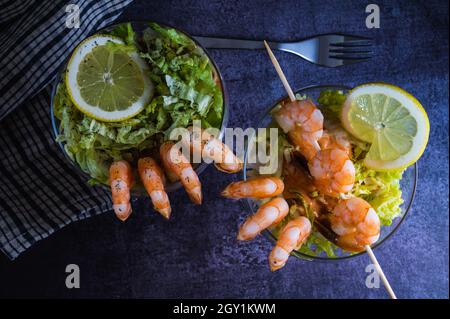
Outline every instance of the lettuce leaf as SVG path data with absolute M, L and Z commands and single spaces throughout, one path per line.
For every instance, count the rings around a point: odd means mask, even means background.
M 339 120 L 342 107 L 344 102 L 345 102 L 346 96 L 344 92 L 339 90 L 323 90 L 320 94 L 317 100 L 320 105 L 322 106 L 321 111 L 324 113 L 325 117 L 330 116 L 334 117 L 334 118 Z
M 121 24 L 111 31 L 110 34 L 114 36 L 118 37 L 124 40 L 125 44 L 127 45 L 136 47 L 136 35 L 130 23 L 125 23 L 127 24 Z
M 167 110 L 174 110 L 178 113 L 186 112 L 201 119 L 215 127 L 220 126 L 223 110 L 223 99 L 221 89 L 214 80 L 212 66 L 204 52 L 199 48 L 185 35 L 173 29 L 163 28 L 151 22 L 150 28 L 144 31 L 143 39 L 146 49 L 146 53 L 141 53 L 141 57 L 147 60 L 151 68 L 152 79 L 155 83 L 156 91 L 162 96 L 166 97 L 162 100 L 157 100 L 158 107 L 162 106 Z M 172 119 L 184 124 L 186 116 L 181 114 L 177 114 Z M 166 134 L 170 133 L 169 129 Z
M 400 181 L 402 177 L 403 170 L 384 172 L 377 171 L 367 168 L 363 163 L 362 159 L 354 163 L 356 173 L 355 176 L 355 184 L 352 191 L 353 195 L 360 197 L 367 201 L 376 211 L 383 226 L 387 226 L 391 225 L 393 220 L 402 214 L 401 206 L 403 203 L 402 194 L 400 186 Z
M 113 160 L 126 159 L 135 165 L 141 151 L 158 147 L 174 127 L 188 127 L 196 118 L 206 125 L 220 128 L 223 110 L 222 89 L 214 82 L 212 65 L 206 55 L 185 35 L 173 29 L 167 29 L 153 23 L 143 33 L 142 39 L 138 40 L 131 24 L 122 24 L 109 33 L 122 39 L 125 44 L 107 43 L 112 49 L 128 52 L 137 52 L 149 63 L 149 75 L 155 86 L 155 96 L 142 112 L 130 119 L 115 123 L 100 122 L 83 114 L 72 104 L 63 80 L 59 85 L 54 100 L 54 114 L 60 121 L 59 135 L 56 140 L 63 142 L 67 155 L 79 165 L 81 169 L 92 177 L 90 184 L 103 183 L 107 185 L 109 166 Z

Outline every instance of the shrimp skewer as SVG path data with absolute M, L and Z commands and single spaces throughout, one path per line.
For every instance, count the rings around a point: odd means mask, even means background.
M 288 136 L 294 145 L 303 156 L 308 160 L 314 157 L 315 155 L 320 149 L 318 141 L 322 136 L 323 132 L 323 116 L 319 109 L 315 106 L 313 102 L 309 100 L 295 100 L 283 104 L 282 106 L 273 116 L 277 123 Z
M 255 214 L 251 216 L 244 222 L 240 228 L 237 239 L 240 240 L 250 240 L 254 238 L 263 230 L 271 226 L 279 223 L 288 214 L 289 210 L 289 206 L 285 199 L 280 197 L 277 197 L 264 204 L 259 208 Z
M 333 131 L 325 130 L 324 129 L 322 137 L 318 141 L 319 145 L 321 149 L 340 149 L 344 151 L 349 157 L 352 155 L 352 151 L 351 144 L 345 131 L 334 129 Z
M 221 195 L 227 198 L 235 199 L 248 198 L 262 199 L 267 198 L 274 197 L 282 193 L 284 189 L 284 184 L 282 180 L 278 177 L 269 177 L 262 176 L 243 181 L 234 182 L 230 184 L 222 191 Z
M 364 250 L 366 245 L 371 245 L 379 239 L 380 233 L 380 221 L 378 215 L 368 202 L 360 198 L 355 197 L 348 199 L 342 200 L 333 210 L 332 214 L 329 218 L 332 230 L 338 235 L 337 241 L 337 245 L 348 251 L 358 252 Z
M 121 161 L 116 161 L 111 164 L 109 172 L 110 176 L 109 176 L 112 195 L 113 208 L 116 215 L 121 221 L 125 221 L 129 217 L 132 212 L 130 201 L 130 190 L 132 186 L 133 182 L 133 175 L 131 167 L 129 163 L 124 160 L 119 160 Z
M 243 167 L 243 163 L 233 152 L 227 145 L 223 143 L 217 138 L 214 135 L 210 134 L 206 131 L 199 130 L 199 134 L 191 127 L 189 128 L 190 134 L 190 146 L 193 152 L 201 155 L 213 161 L 217 169 L 223 172 L 230 173 L 235 173 L 241 171 Z M 181 140 L 186 143 L 185 139 Z
M 272 272 L 283 267 L 286 263 L 288 259 L 290 254 L 294 249 L 298 249 L 307 239 L 311 231 L 311 223 L 306 217 L 300 216 L 288 222 L 285 227 L 281 230 L 280 234 L 275 246 L 271 252 L 269 256 L 269 264 Z
M 324 118 L 319 109 L 317 109 L 313 102 L 309 100 L 296 101 L 289 93 L 291 101 L 286 103 L 273 115 L 278 124 L 289 137 L 298 150 L 307 160 L 310 171 L 316 185 L 321 191 L 330 196 L 337 196 L 341 193 L 346 193 L 351 190 L 355 179 L 355 170 L 353 164 L 349 158 L 351 150 L 349 144 L 346 144 L 340 137 L 335 139 L 328 135 L 321 141 L 322 146 L 327 148 L 321 149 L 320 141 L 323 134 L 323 126 Z M 292 92 L 278 63 L 266 42 L 265 44 L 274 65 L 288 93 Z
M 337 240 L 336 244 L 342 248 L 348 251 L 358 252 L 366 250 L 374 265 L 387 291 L 392 299 L 397 299 L 395 294 L 380 265 L 377 260 L 370 246 L 378 240 L 380 235 L 380 221 L 377 214 L 370 204 L 360 198 L 355 197 L 349 199 L 343 200 L 333 209 L 333 213 L 329 218 L 332 230 L 337 234 Z
M 336 128 L 331 131 L 325 131 L 319 141 L 321 149 L 313 158 L 309 160 L 308 165 L 311 174 L 314 179 L 314 183 L 321 192 L 332 197 L 337 197 L 341 194 L 350 192 L 355 181 L 355 168 L 353 163 L 350 158 L 352 152 L 351 145 L 346 133 Z
M 322 150 L 316 154 L 314 158 L 308 162 L 308 167 L 312 176 L 314 179 L 314 183 L 320 191 L 327 195 L 336 197 L 340 194 L 350 192 L 355 181 L 355 168 L 352 161 L 349 158 L 346 152 L 338 148 Z
M 266 47 L 273 64 L 292 102 L 285 103 L 274 117 L 282 129 L 286 132 L 297 148 L 307 160 L 310 171 L 317 187 L 329 195 L 336 195 L 350 191 L 355 180 L 355 169 L 350 159 L 351 153 L 351 146 L 342 134 L 334 138 L 327 134 L 322 141 L 323 129 L 323 116 L 312 102 L 297 101 L 295 96 L 268 44 L 264 41 Z M 380 232 L 380 222 L 377 214 L 369 204 L 360 198 L 352 198 L 338 203 L 334 208 L 330 221 L 333 230 L 338 236 L 337 243 L 346 250 L 357 251 L 366 249 L 371 258 L 377 266 L 377 270 L 392 298 L 396 298 L 369 245 L 378 240 Z M 311 233 L 311 223 L 306 217 L 300 216 L 288 222 L 281 231 L 276 244 L 269 256 L 269 263 L 272 271 L 282 268 L 287 261 L 291 252 L 301 247 Z M 260 177 L 252 180 L 232 183 L 221 193 L 224 197 L 235 198 L 252 197 L 259 199 L 273 196 L 267 190 L 270 183 L 259 181 L 267 177 Z M 250 217 L 241 228 L 238 239 L 254 238 L 262 226 L 279 222 L 274 213 L 266 212 L 267 208 L 263 205 L 254 216 Z M 283 184 L 282 180 L 276 184 Z M 255 220 L 262 223 L 255 223 Z
M 138 169 L 141 180 L 148 193 L 151 198 L 155 210 L 156 210 L 167 219 L 169 219 L 171 212 L 171 208 L 168 196 L 164 188 L 164 177 L 163 173 L 161 169 L 158 165 L 155 160 L 150 157 L 145 157 L 138 160 Z
M 265 40 L 264 43 L 270 58 L 290 98 L 290 102 L 284 103 L 279 111 L 274 114 L 274 118 L 279 125 L 292 141 L 302 155 L 308 160 L 312 158 L 320 149 L 318 142 L 322 135 L 323 127 L 323 116 L 319 109 L 315 106 L 313 102 L 309 100 L 297 100 L 281 68 L 268 43 Z
M 201 184 L 199 179 L 196 173 L 189 162 L 186 158 L 178 149 L 174 148 L 174 144 L 171 142 L 167 142 L 162 144 L 160 148 L 160 156 L 166 168 L 180 179 L 180 181 L 184 187 L 191 200 L 196 204 L 201 204 L 202 200 L 202 193 Z

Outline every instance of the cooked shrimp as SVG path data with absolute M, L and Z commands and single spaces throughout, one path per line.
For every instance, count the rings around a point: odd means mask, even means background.
M 289 206 L 285 199 L 280 197 L 277 197 L 264 204 L 259 208 L 255 214 L 251 216 L 244 222 L 240 228 L 238 236 L 238 240 L 250 240 L 254 238 L 263 230 L 273 225 L 277 224 L 288 214 L 289 210 Z
M 195 153 L 200 154 L 214 161 L 216 168 L 227 173 L 235 173 L 241 171 L 243 167 L 243 163 L 233 152 L 229 147 L 213 135 L 208 133 L 207 131 L 196 131 L 192 127 L 188 129 L 191 131 L 190 144 L 191 150 Z M 184 138 L 182 141 L 187 142 Z
M 202 195 L 201 184 L 199 179 L 196 173 L 189 162 L 183 154 L 177 149 L 172 147 L 175 145 L 171 142 L 167 142 L 162 144 L 160 148 L 160 156 L 165 165 L 169 171 L 175 174 L 180 180 L 190 198 L 193 202 L 197 204 L 201 204 L 202 200 Z
M 164 169 L 164 173 L 168 180 L 172 183 L 179 181 L 179 180 L 178 176 L 171 171 L 167 162 L 165 159 L 161 158 L 161 162 Z
M 300 216 L 292 220 L 287 223 L 281 231 L 278 239 L 275 246 L 271 252 L 269 256 L 269 262 L 271 270 L 274 271 L 279 269 L 283 267 L 287 261 L 291 252 L 295 249 L 299 249 L 308 237 L 311 231 L 311 223 L 306 217 Z
M 318 152 L 308 163 L 309 170 L 314 179 L 314 183 L 320 191 L 329 196 L 338 196 L 342 193 L 348 193 L 352 189 L 355 179 L 355 169 L 353 164 L 346 153 L 346 152 L 340 149 L 325 149 Z
M 350 157 L 352 153 L 351 143 L 350 142 L 347 135 L 345 131 L 339 130 L 335 130 L 331 131 L 325 130 L 324 129 L 322 137 L 318 141 L 321 149 L 341 149 Z
M 278 124 L 289 137 L 294 145 L 304 157 L 308 160 L 314 157 L 314 156 L 320 148 L 318 141 L 321 137 L 323 132 L 323 116 L 319 109 L 315 106 L 313 102 L 309 100 L 298 100 L 294 101 L 286 102 L 273 116 Z
M 321 205 L 319 201 L 312 196 L 317 192 L 317 188 L 314 184 L 313 180 L 310 174 L 308 173 L 306 168 L 294 158 L 289 162 L 285 160 L 283 163 L 283 180 L 285 187 L 283 194 L 283 197 L 287 200 L 294 199 L 298 199 L 298 194 L 300 194 L 303 200 L 311 207 L 314 214 L 318 214 L 321 210 Z
M 121 221 L 125 221 L 129 217 L 132 212 L 130 201 L 130 190 L 132 186 L 133 182 L 133 175 L 131 167 L 129 163 L 124 160 L 119 160 L 121 161 L 116 161 L 111 164 L 109 172 L 110 176 L 109 176 L 112 195 L 113 208 L 116 215 Z
M 158 165 L 155 160 L 150 157 L 147 157 L 139 159 L 138 164 L 138 169 L 141 180 L 149 195 L 150 196 L 155 209 L 156 210 L 167 219 L 169 219 L 171 212 L 171 208 L 168 196 L 164 188 L 164 177 L 163 173 L 161 169 Z
M 337 241 L 337 245 L 346 250 L 356 252 L 364 250 L 364 245 L 370 245 L 376 242 L 380 235 L 380 221 L 378 216 L 374 209 L 365 200 L 355 197 L 348 199 L 342 200 L 334 209 L 330 217 L 330 222 L 332 230 L 338 235 Z
M 260 176 L 244 181 L 234 182 L 230 184 L 222 191 L 221 195 L 225 197 L 234 199 L 247 198 L 263 199 L 273 197 L 278 195 L 282 193 L 284 189 L 284 184 L 282 180 L 278 177 L 270 177 Z

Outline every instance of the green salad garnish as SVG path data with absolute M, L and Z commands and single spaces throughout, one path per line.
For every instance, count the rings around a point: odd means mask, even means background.
M 152 22 L 139 39 L 130 24 L 123 24 L 109 33 L 122 39 L 124 44 L 108 43 L 112 49 L 127 52 L 137 52 L 148 64 L 149 70 L 148 74 L 155 87 L 154 97 L 148 105 L 137 115 L 121 122 L 101 122 L 90 117 L 79 111 L 72 102 L 63 81 L 59 84 L 54 100 L 54 114 L 60 122 L 58 141 L 63 142 L 67 155 L 78 164 L 82 170 L 91 176 L 91 183 L 107 183 L 109 166 L 113 160 L 124 159 L 134 164 L 143 150 L 157 148 L 175 127 L 186 127 L 192 124 L 192 120 L 200 120 L 203 127 L 213 127 L 220 128 L 222 122 L 223 106 L 222 88 L 216 82 L 215 71 L 208 57 L 191 39 L 179 31 L 162 27 Z

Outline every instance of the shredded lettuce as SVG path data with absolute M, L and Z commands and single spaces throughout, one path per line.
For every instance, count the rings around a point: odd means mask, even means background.
M 167 29 L 153 23 L 143 32 L 142 39 L 138 39 L 131 24 L 122 24 L 109 33 L 124 40 L 124 44 L 107 43 L 113 49 L 128 52 L 137 52 L 148 62 L 150 77 L 155 86 L 155 95 L 151 102 L 137 115 L 125 121 L 113 123 L 100 122 L 80 112 L 73 104 L 68 94 L 64 81 L 59 84 L 54 100 L 54 114 L 60 121 L 59 135 L 56 140 L 63 142 L 67 155 L 79 165 L 81 169 L 92 177 L 90 184 L 107 183 L 110 163 L 114 160 L 125 159 L 135 164 L 141 151 L 156 148 L 168 137 L 174 127 L 187 127 L 196 119 L 201 120 L 204 126 L 220 128 L 223 110 L 223 101 L 221 88 L 216 84 L 211 63 L 205 54 L 193 41 L 183 34 L 173 29 Z
M 355 184 L 352 191 L 353 195 L 360 197 L 367 201 L 376 211 L 383 226 L 390 226 L 394 218 L 401 216 L 401 206 L 403 203 L 402 194 L 400 186 L 400 181 L 402 177 L 403 171 L 393 171 L 385 172 L 375 171 L 364 166 L 362 159 L 354 163 L 356 173 L 355 176 Z
M 219 127 L 221 122 L 223 110 L 223 99 L 221 91 L 217 84 L 213 75 L 213 69 L 208 58 L 200 48 L 184 34 L 172 29 L 163 28 L 153 22 L 150 28 L 145 30 L 143 34 L 144 47 L 141 51 L 141 57 L 147 60 L 151 68 L 151 77 L 155 85 L 157 93 L 164 98 L 154 100 L 155 108 L 162 107 L 169 113 L 173 123 L 180 124 L 188 122 L 189 118 L 193 117 L 207 123 L 207 126 Z M 175 126 L 171 126 L 167 133 Z

